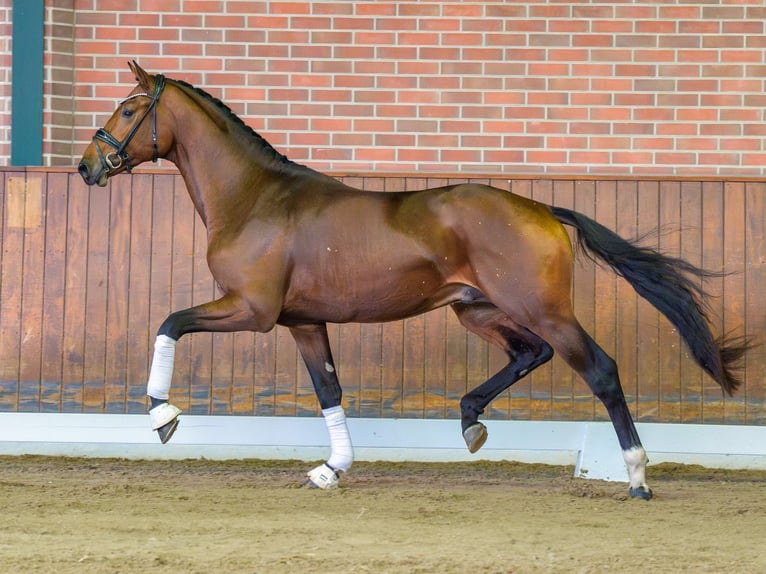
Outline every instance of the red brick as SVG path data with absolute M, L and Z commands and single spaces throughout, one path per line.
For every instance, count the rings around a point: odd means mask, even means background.
M 612 94 L 595 92 L 585 92 L 583 93 L 574 93 L 570 94 L 570 104 L 578 106 L 593 106 L 597 107 L 602 106 L 610 106 L 612 103 Z M 620 97 L 619 93 L 614 97 Z
M 256 16 L 248 16 L 247 23 L 247 29 L 252 30 L 268 29 L 272 28 L 277 29 L 287 29 L 289 26 L 289 18 L 285 16 L 266 15 L 260 14 Z
M 440 151 L 440 160 L 444 162 L 451 163 L 477 162 L 481 161 L 482 152 L 480 150 L 462 149 L 445 149 Z
M 633 31 L 633 21 L 615 20 L 593 20 L 590 24 L 590 31 L 600 34 L 612 34 L 616 35 L 618 40 L 622 35 L 630 35 Z
M 574 48 L 569 49 L 563 48 L 552 48 L 548 50 L 548 59 L 554 61 L 565 61 L 569 62 L 588 61 L 591 57 L 589 50 Z M 593 50 L 594 54 L 599 51 Z
M 331 136 L 332 145 L 339 146 L 347 146 L 351 147 L 366 146 L 371 146 L 373 142 L 373 138 L 372 134 L 358 133 L 348 132 L 350 133 L 336 133 Z
M 392 2 L 388 3 L 374 1 L 372 2 L 354 2 L 354 11 L 357 15 L 364 16 L 381 16 L 383 15 L 392 16 L 396 14 L 396 4 Z
M 610 47 L 614 46 L 614 36 L 607 34 L 577 34 L 572 39 L 572 46 L 577 47 Z
M 590 31 L 590 23 L 586 20 L 550 20 L 547 27 L 549 32 L 554 33 L 585 33 Z
M 552 163 L 567 163 L 567 152 L 555 150 L 527 150 L 525 156 L 525 160 L 534 163 L 543 163 L 547 164 Z
M 350 90 L 338 89 L 315 89 L 311 91 L 311 101 L 320 102 L 349 102 L 353 100 L 354 96 L 354 92 Z M 357 99 L 356 102 L 364 102 L 364 100 Z
M 522 163 L 525 159 L 525 150 L 486 150 L 483 154 L 483 160 L 488 162 L 499 163 Z
M 730 151 L 761 151 L 762 142 L 760 138 L 743 138 L 721 138 L 719 141 L 719 146 L 721 150 Z
M 635 135 L 644 135 L 653 134 L 655 130 L 655 123 L 627 122 L 621 122 L 614 125 L 613 130 L 613 134 L 619 134 L 626 135 L 630 134 Z
M 651 152 L 643 151 L 628 151 L 624 152 L 620 151 L 616 151 L 612 153 L 612 158 L 615 163 L 629 165 L 649 164 L 653 162 L 653 155 Z
M 336 104 L 334 107 L 335 111 L 339 116 L 356 117 L 373 117 L 375 114 L 375 110 L 374 106 L 367 104 L 359 104 L 354 103 L 350 104 Z
M 327 160 L 351 160 L 353 157 L 353 150 L 336 147 L 319 147 L 319 148 L 310 148 L 310 159 Z M 291 155 L 295 157 L 295 154 Z
M 392 30 L 396 31 L 407 30 L 416 30 L 418 20 L 414 18 L 375 18 L 375 28 L 378 30 Z
M 722 22 L 722 32 L 725 34 L 748 35 L 762 35 L 764 32 L 764 22 L 761 20 L 757 20 L 753 21 L 730 21 Z
M 503 29 L 503 21 L 492 19 L 468 19 L 460 22 L 459 30 L 460 29 L 465 32 L 480 32 L 484 33 L 495 32 L 501 32 Z
M 569 162 L 574 163 L 580 163 L 592 165 L 593 164 L 606 164 L 610 163 L 610 155 L 608 152 L 600 151 L 571 151 L 569 154 Z
M 368 131 L 378 133 L 390 132 L 394 131 L 395 121 L 384 119 L 374 119 L 366 118 L 364 119 L 358 119 L 353 121 L 353 131 Z
M 481 18 L 485 14 L 482 6 L 477 4 L 473 5 L 469 4 L 445 4 L 442 9 L 443 10 L 442 15 L 447 17 L 470 18 Z
M 354 158 L 363 161 L 392 161 L 396 159 L 396 150 L 388 148 L 358 148 L 354 150 Z
M 417 137 L 411 134 L 394 133 L 392 134 L 376 134 L 374 137 L 374 145 L 378 146 L 397 147 L 414 147 Z
M 659 18 L 671 20 L 690 19 L 701 18 L 701 6 L 689 5 L 687 6 L 662 6 L 659 10 Z
M 418 106 L 418 116 L 422 118 L 453 118 L 460 115 L 460 108 L 457 106 L 429 106 Z
M 703 135 L 726 136 L 739 136 L 742 132 L 742 128 L 741 124 L 711 123 L 713 124 L 704 124 L 700 125 L 700 134 Z
M 723 65 L 719 65 L 703 64 L 701 71 L 701 77 L 742 77 L 744 69 L 741 65 L 733 65 L 729 64 Z
M 417 143 L 418 146 L 439 148 L 439 149 L 451 147 L 455 147 L 459 145 L 459 138 L 457 135 L 449 134 L 426 134 L 418 134 Z
M 414 90 L 412 91 L 403 91 L 398 93 L 397 98 L 397 102 L 402 103 L 432 104 L 439 101 L 439 97 L 438 93 L 420 90 Z M 420 114 L 424 113 L 422 104 L 420 107 Z
M 600 108 L 591 109 L 589 113 L 588 118 L 595 121 L 607 121 L 614 122 L 627 121 L 631 119 L 631 108 L 613 107 L 602 107 Z
M 422 162 L 434 162 L 438 161 L 439 154 L 438 150 L 428 149 L 409 149 L 405 150 L 400 150 L 405 153 L 398 154 L 398 159 L 409 161 Z

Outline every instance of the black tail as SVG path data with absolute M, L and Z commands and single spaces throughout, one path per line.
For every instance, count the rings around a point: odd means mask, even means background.
M 551 207 L 552 213 L 559 221 L 576 229 L 578 243 L 589 257 L 598 262 L 596 256 L 605 262 L 619 275 L 626 279 L 640 296 L 648 301 L 667 317 L 676 328 L 685 342 L 696 362 L 718 383 L 727 394 L 732 395 L 742 382 L 731 371 L 750 346 L 746 339 L 722 337 L 716 340 L 710 329 L 704 301 L 708 295 L 694 278 L 701 279 L 720 275 L 696 267 L 684 259 L 667 256 L 646 247 L 640 247 L 622 238 L 607 228 L 584 215 L 561 207 Z

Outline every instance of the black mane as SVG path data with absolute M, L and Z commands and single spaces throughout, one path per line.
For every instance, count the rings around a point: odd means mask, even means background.
M 278 151 L 264 138 L 232 111 L 230 107 L 220 100 L 207 92 L 182 80 L 172 79 L 173 82 L 183 87 L 192 91 L 206 100 L 210 102 L 223 113 L 225 117 L 233 122 L 243 130 L 253 141 L 274 165 L 287 170 L 297 170 L 302 172 L 319 173 L 308 167 L 294 162 Z

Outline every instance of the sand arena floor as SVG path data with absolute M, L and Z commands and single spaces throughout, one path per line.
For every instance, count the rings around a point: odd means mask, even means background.
M 665 464 L 649 467 L 648 475 L 656 497 L 649 502 L 627 498 L 627 485 L 571 478 L 572 468 L 512 463 L 419 464 L 415 463 L 357 463 L 334 492 L 299 487 L 310 464 L 291 461 L 140 461 L 35 457 L 0 457 L 0 572 L 89 573 L 319 573 L 605 573 L 766 573 L 766 472 L 725 471 Z

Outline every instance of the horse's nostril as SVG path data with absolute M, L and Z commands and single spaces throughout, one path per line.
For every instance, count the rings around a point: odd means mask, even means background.
M 78 171 L 82 178 L 86 180 L 88 180 L 87 179 L 89 175 L 89 170 L 87 164 L 83 161 L 81 161 L 78 166 Z

